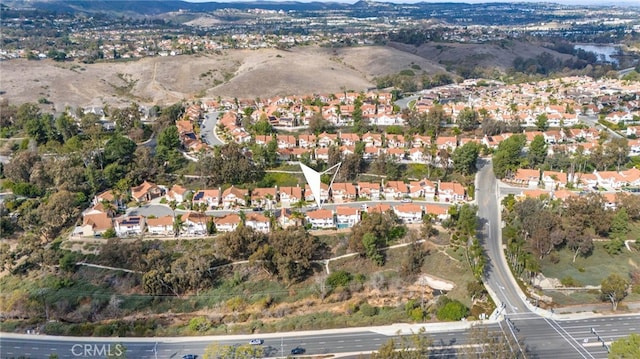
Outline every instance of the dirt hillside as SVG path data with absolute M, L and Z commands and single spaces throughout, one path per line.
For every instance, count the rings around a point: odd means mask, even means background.
M 345 89 L 359 91 L 372 87 L 375 77 L 395 73 L 408 68 L 419 68 L 430 74 L 444 71 L 444 63 L 462 63 L 467 65 L 509 67 L 516 56 L 530 57 L 549 50 L 517 42 L 504 48 L 494 45 L 452 44 L 426 44 L 419 47 L 396 44 L 389 46 L 375 46 L 333 49 L 313 46 L 300 47 L 289 50 L 266 49 L 256 50 L 228 50 L 216 55 L 172 56 L 147 58 L 135 61 L 84 64 L 73 62 L 57 63 L 51 60 L 29 61 L 21 59 L 1 62 L 0 92 L 12 103 L 36 102 L 43 99 L 52 102 L 56 110 L 61 111 L 67 106 L 124 106 L 134 101 L 142 105 L 171 104 L 183 99 L 192 99 L 198 97 L 226 97 L 249 98 L 297 94 L 338 92 Z

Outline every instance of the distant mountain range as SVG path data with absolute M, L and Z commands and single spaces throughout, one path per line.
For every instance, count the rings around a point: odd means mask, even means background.
M 157 15 L 170 12 L 182 11 L 199 12 L 209 12 L 224 8 L 247 9 L 258 8 L 270 10 L 282 10 L 287 11 L 291 10 L 302 11 L 345 9 L 355 5 L 331 2 L 311 2 L 307 3 L 297 2 L 259 1 L 237 2 L 192 2 L 172 0 L 110 0 L 106 1 L 86 0 L 8 0 L 3 1 L 5 5 L 15 8 L 32 8 L 57 12 L 79 13 L 95 13 L 99 12 L 110 13 L 133 13 L 141 15 Z
M 379 2 L 367 0 L 361 0 L 352 4 L 340 2 L 259 1 L 203 2 L 199 0 L 184 1 L 172 0 L 3 0 L 0 6 L 15 9 L 33 9 L 51 13 L 94 14 L 100 13 L 118 16 L 139 17 L 161 16 L 168 13 L 184 12 L 191 13 L 208 13 L 223 9 L 236 9 L 240 10 L 255 9 L 294 11 L 299 13 L 312 12 L 314 17 L 320 12 L 340 11 L 354 17 L 375 17 L 379 16 L 412 18 L 416 19 L 437 18 L 451 23 L 497 25 L 520 24 L 544 21 L 549 21 L 549 17 L 566 20 L 579 18 L 574 14 L 555 11 L 572 5 L 561 5 L 548 2 L 490 2 L 480 3 L 475 0 L 468 0 L 475 3 L 451 2 L 429 2 L 407 3 Z M 616 5 L 620 7 L 630 6 L 631 3 L 622 1 Z M 593 6 L 604 6 L 595 4 L 589 3 Z

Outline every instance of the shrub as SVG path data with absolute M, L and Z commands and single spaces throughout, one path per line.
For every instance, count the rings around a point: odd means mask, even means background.
M 207 318 L 203 316 L 198 316 L 200 317 L 195 317 L 190 320 L 188 325 L 190 330 L 194 332 L 205 332 L 209 330 L 211 326 L 211 324 Z
M 410 310 L 408 314 L 411 320 L 415 322 L 420 322 L 424 320 L 425 316 L 426 313 L 424 312 L 422 308 L 418 307 L 411 310 Z
M 102 237 L 107 239 L 111 238 L 115 238 L 117 234 L 114 228 L 109 228 L 103 232 Z
M 558 254 L 556 253 L 551 253 L 549 256 L 549 261 L 553 264 L 558 264 L 560 262 L 560 258 Z
M 437 315 L 438 320 L 445 321 L 458 321 L 467 316 L 469 311 L 467 307 L 463 304 L 457 300 L 451 300 L 446 304 L 442 308 L 438 310 Z
M 340 287 L 346 287 L 352 279 L 352 275 L 344 270 L 340 270 L 332 273 L 328 276 L 326 280 L 326 284 L 332 289 Z
M 372 306 L 367 303 L 362 303 L 359 308 L 359 312 L 363 315 L 367 317 L 371 317 L 376 315 L 377 313 L 377 308 Z
M 624 246 L 624 242 L 622 239 L 618 238 L 614 238 L 604 245 L 605 248 L 608 254 L 613 255 L 619 254 Z
M 561 279 L 561 284 L 566 287 L 581 287 L 582 285 L 582 283 L 581 283 L 570 276 L 567 276 Z

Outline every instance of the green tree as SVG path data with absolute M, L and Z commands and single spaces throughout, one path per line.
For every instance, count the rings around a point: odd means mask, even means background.
M 601 283 L 601 296 L 603 300 L 611 302 L 613 311 L 617 310 L 618 303 L 627 296 L 627 288 L 629 284 L 628 281 L 618 274 L 614 273 L 605 278 Z
M 372 260 L 376 265 L 380 266 L 384 265 L 385 259 L 384 255 L 382 254 L 381 249 L 384 245 L 384 241 L 380 238 L 376 236 L 372 233 L 366 233 L 362 239 L 363 245 L 365 252 L 366 257 Z
M 448 299 L 445 304 L 441 306 L 438 310 L 436 315 L 438 320 L 445 321 L 458 321 L 464 318 L 468 315 L 469 311 L 467 307 L 463 304 L 457 300 L 452 300 Z
M 548 128 L 549 127 L 548 122 L 548 118 L 546 114 L 544 113 L 537 115 L 535 124 L 538 130 L 542 131 L 546 131 Z
M 636 333 L 629 334 L 629 336 L 621 338 L 613 342 L 610 347 L 610 351 L 608 357 L 610 359 L 635 359 L 640 358 L 640 334 Z
M 454 170 L 459 173 L 466 175 L 474 174 L 476 170 L 476 163 L 479 155 L 480 149 L 479 144 L 472 142 L 467 142 L 462 146 L 457 148 L 453 153 L 452 157 L 454 164 Z
M 133 159 L 133 155 L 137 147 L 135 143 L 129 139 L 119 134 L 114 134 L 107 142 L 104 147 L 104 159 L 106 164 L 116 163 L 120 164 L 125 165 L 129 164 Z
M 161 131 L 158 136 L 157 145 L 159 147 L 163 147 L 167 149 L 178 149 L 180 145 L 180 140 L 178 131 L 176 126 L 169 126 Z
M 273 128 L 268 119 L 264 118 L 266 119 L 261 119 L 256 122 L 253 126 L 253 131 L 254 131 L 256 135 L 266 135 L 270 134 L 274 132 Z
M 492 160 L 495 175 L 499 178 L 503 178 L 518 169 L 522 161 L 521 154 L 525 144 L 526 144 L 526 138 L 522 135 L 514 135 L 501 142 L 496 150 Z
M 529 164 L 529 168 L 536 168 L 540 165 L 543 164 L 547 155 L 547 145 L 542 135 L 536 135 L 531 142 L 527 153 L 527 157 Z
M 477 129 L 479 125 L 479 117 L 478 112 L 471 108 L 465 107 L 458 115 L 457 119 L 457 123 L 460 128 L 464 131 L 471 131 Z
M 622 239 L 626 236 L 629 231 L 629 217 L 625 208 L 624 207 L 617 210 L 611 222 L 610 233 L 612 238 Z

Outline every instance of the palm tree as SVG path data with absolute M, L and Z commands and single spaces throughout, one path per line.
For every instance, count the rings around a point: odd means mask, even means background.
M 176 216 L 175 211 L 177 207 L 177 201 L 173 200 L 169 202 L 169 207 L 172 209 L 173 213 L 173 217 L 175 218 Z
M 196 204 L 195 208 L 198 212 L 200 214 L 199 219 L 200 224 L 200 228 L 204 229 L 203 233 L 204 231 L 206 234 L 206 227 L 205 229 L 202 223 L 202 219 L 205 215 L 205 213 L 208 207 L 207 204 L 208 203 L 202 202 L 198 204 Z
M 184 227 L 185 224 L 181 217 L 183 217 L 181 215 L 175 216 L 174 214 L 174 221 L 173 225 L 174 237 L 178 237 Z
M 114 217 L 116 210 L 116 208 L 112 202 L 102 199 L 101 203 L 105 211 L 109 217 Z

